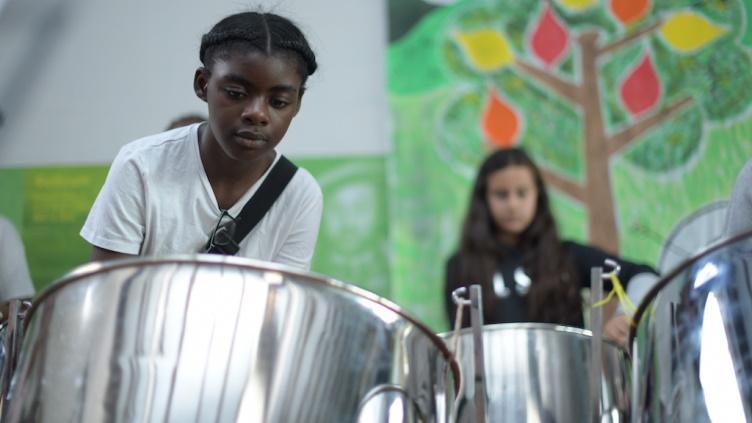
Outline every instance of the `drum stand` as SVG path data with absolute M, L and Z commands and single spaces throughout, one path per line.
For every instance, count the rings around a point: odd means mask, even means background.
M 452 294 L 453 300 L 457 306 L 457 311 L 459 322 L 462 318 L 461 314 L 464 306 L 469 306 L 470 319 L 473 344 L 473 353 L 474 373 L 472 379 L 474 386 L 474 402 L 476 422 L 486 422 L 486 406 L 485 369 L 483 335 L 483 316 L 482 295 L 480 285 L 475 284 L 469 287 L 469 299 L 463 298 L 467 293 L 467 289 L 463 287 L 456 289 Z M 461 379 L 466 381 L 471 379 L 462 374 Z M 457 413 L 459 407 L 455 406 L 454 412 Z M 457 395 L 464 395 L 463 389 Z
M 590 322 L 592 335 L 591 340 L 590 387 L 591 421 L 595 423 L 600 421 L 601 408 L 600 403 L 602 368 L 602 339 L 603 311 L 601 307 L 594 307 L 590 306 Z M 591 305 L 596 304 L 603 299 L 603 275 L 601 267 L 595 267 L 591 269 L 591 288 L 590 293 Z
M 607 258 L 604 264 L 612 267 L 611 272 L 603 274 L 603 267 L 591 267 L 590 312 L 591 341 L 590 388 L 591 422 L 596 423 L 601 421 L 601 401 L 602 379 L 603 353 L 603 311 L 602 307 L 596 307 L 592 306 L 602 301 L 604 297 L 603 288 L 603 283 L 604 279 L 610 279 L 612 274 L 618 275 L 620 267 L 617 263 Z

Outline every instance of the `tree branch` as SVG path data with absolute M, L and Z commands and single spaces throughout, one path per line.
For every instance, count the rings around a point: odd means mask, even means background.
M 601 55 L 620 48 L 626 44 L 646 34 L 655 30 L 663 23 L 662 20 L 658 19 L 653 23 L 621 38 L 598 49 L 596 53 L 597 56 L 601 56 Z
M 547 185 L 548 185 L 571 196 L 577 200 L 584 203 L 586 199 L 586 192 L 582 185 L 564 176 L 541 167 L 540 170 Z
M 687 106 L 692 103 L 693 99 L 691 95 L 678 100 L 650 116 L 635 123 L 609 137 L 607 141 L 609 156 L 619 151 L 639 136 Z
M 555 75 L 537 67 L 518 58 L 516 61 L 517 66 L 524 70 L 529 75 L 533 77 L 537 80 L 572 102 L 577 104 L 581 104 L 580 87 L 577 85 L 569 82 Z

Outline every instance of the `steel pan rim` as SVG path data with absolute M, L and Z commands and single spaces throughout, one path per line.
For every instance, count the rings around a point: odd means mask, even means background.
M 482 329 L 484 333 L 496 333 L 511 330 L 521 329 L 536 330 L 559 333 L 569 333 L 579 335 L 586 337 L 592 337 L 592 331 L 586 329 L 558 324 L 552 323 L 530 322 L 516 322 L 514 323 L 501 323 L 484 325 Z M 626 352 L 625 348 L 612 340 L 603 338 L 603 342 L 611 345 L 621 350 Z M 440 337 L 444 337 L 451 338 L 454 332 L 450 331 L 439 334 Z M 472 328 L 464 328 L 459 331 L 460 335 L 471 333 Z
M 650 305 L 661 290 L 667 286 L 675 277 L 697 261 L 723 248 L 752 236 L 752 230 L 747 230 L 722 240 L 710 246 L 685 260 L 677 266 L 665 276 L 661 277 L 646 294 L 638 306 L 632 318 L 633 323 L 630 327 L 629 337 L 627 345 L 630 353 L 633 353 L 632 348 L 634 340 L 637 334 L 637 329 L 641 319 Z
M 286 265 L 242 257 L 210 254 L 198 254 L 194 255 L 178 255 L 158 257 L 132 257 L 112 260 L 87 263 L 75 268 L 60 278 L 54 281 L 39 294 L 34 300 L 26 315 L 26 321 L 31 322 L 34 314 L 39 305 L 58 291 L 69 285 L 76 283 L 88 277 L 114 270 L 137 266 L 153 266 L 169 264 L 191 264 L 230 265 L 240 268 L 258 270 L 275 271 L 285 275 L 301 277 L 302 281 L 322 284 L 331 288 L 338 289 L 382 306 L 394 312 L 414 325 L 426 335 L 442 354 L 449 364 L 455 378 L 454 383 L 456 389 L 459 382 L 460 372 L 458 362 L 443 340 L 423 323 L 405 311 L 395 303 L 362 288 L 313 272 L 300 270 Z

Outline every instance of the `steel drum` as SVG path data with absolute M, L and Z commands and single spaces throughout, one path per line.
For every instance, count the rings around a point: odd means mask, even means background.
M 589 382 L 591 353 L 591 332 L 582 329 L 549 324 L 529 323 L 483 325 L 483 340 L 487 422 L 625 422 L 629 415 L 630 372 L 626 351 L 611 342 L 603 342 L 600 415 L 596 420 L 592 419 Z M 459 422 L 476 422 L 474 402 L 475 390 L 471 377 L 474 373 L 472 333 L 468 327 L 460 332 L 460 363 L 464 380 L 463 397 L 457 409 Z M 452 333 L 440 334 L 448 343 Z
M 202 257 L 130 260 L 83 266 L 44 291 L 30 308 L 24 341 L 10 391 L 7 422 L 291 422 L 446 421 L 451 411 L 460 370 L 440 338 L 394 305 L 367 292 L 330 279 L 266 263 L 221 256 Z
M 25 316 L 31 305 L 31 298 L 26 297 L 24 298 L 12 299 L 4 303 L 0 304 L 0 419 L 8 405 L 4 398 L 8 391 L 12 375 L 16 367 L 16 362 L 23 337 Z
M 747 233 L 714 246 L 684 263 L 658 282 L 641 303 L 635 316 L 637 327 L 630 333 L 635 380 L 633 422 L 752 422 L 752 268 L 752 233 Z

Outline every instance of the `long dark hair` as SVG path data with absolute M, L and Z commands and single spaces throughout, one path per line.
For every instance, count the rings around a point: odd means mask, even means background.
M 492 278 L 504 253 L 499 240 L 499 231 L 488 206 L 486 198 L 489 175 L 508 166 L 524 166 L 531 170 L 537 190 L 537 205 L 533 221 L 518 237 L 517 246 L 523 253 L 523 265 L 533 281 L 528 296 L 528 318 L 532 321 L 575 325 L 581 321 L 582 306 L 572 262 L 564 249 L 557 232 L 557 227 L 550 208 L 549 199 L 541 172 L 525 151 L 519 148 L 499 149 L 489 155 L 481 165 L 475 180 L 462 232 L 458 254 L 460 262 L 461 280 L 479 282 L 483 288 L 485 307 L 490 307 L 493 291 Z

